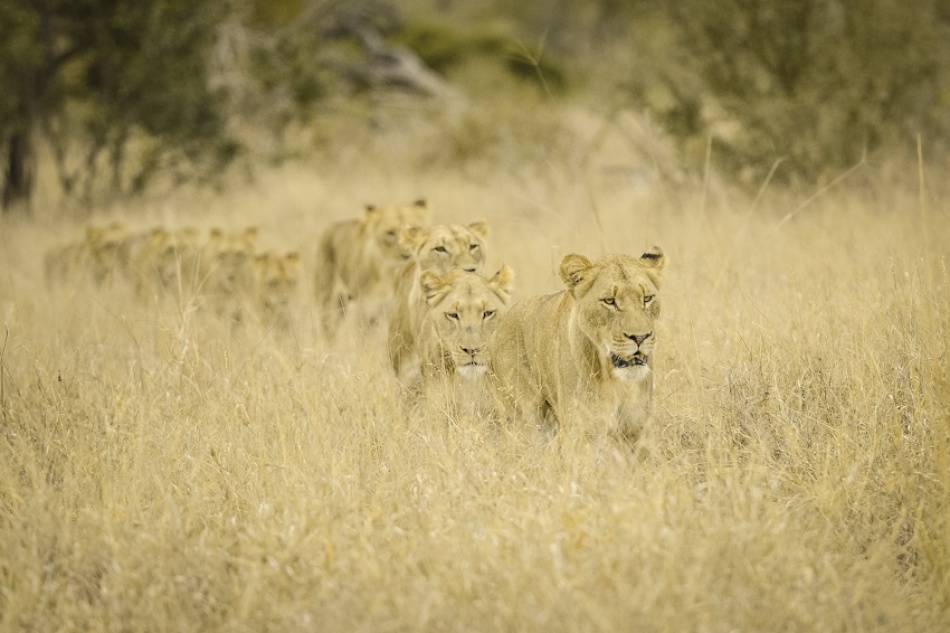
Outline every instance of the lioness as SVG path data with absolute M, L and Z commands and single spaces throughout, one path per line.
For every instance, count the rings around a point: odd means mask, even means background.
M 255 283 L 253 299 L 262 323 L 267 327 L 273 327 L 287 330 L 291 324 L 292 303 L 295 297 L 302 273 L 302 265 L 299 253 L 295 250 L 282 255 L 270 251 L 257 255 L 254 260 L 254 269 Z
M 327 228 L 320 241 L 317 251 L 315 279 L 315 292 L 326 336 L 332 339 L 344 314 L 351 308 L 350 303 L 358 300 L 364 304 L 362 310 L 369 320 L 377 318 L 391 298 L 398 273 L 410 255 L 406 246 L 400 239 L 401 228 L 429 226 L 431 213 L 427 201 L 420 199 L 412 204 L 381 207 L 367 205 L 359 218 L 338 222 Z
M 425 303 L 417 341 L 421 362 L 421 374 L 424 379 L 440 376 L 456 376 L 468 379 L 484 376 L 488 368 L 488 354 L 487 343 L 509 302 L 514 274 L 511 268 L 505 264 L 490 280 L 479 274 L 456 268 L 441 276 L 431 271 L 422 272 L 419 283 Z
M 236 323 L 243 320 L 243 304 L 246 293 L 254 284 L 253 259 L 258 232 L 258 227 L 248 227 L 241 230 L 229 232 L 216 228 L 211 229 L 208 241 L 202 248 L 200 258 L 200 290 L 211 310 L 223 319 Z
M 484 240 L 490 234 L 487 222 L 481 221 L 467 225 L 453 224 L 440 224 L 427 229 L 402 230 L 402 240 L 410 248 L 410 258 L 404 267 L 398 279 L 394 296 L 392 317 L 389 326 L 389 350 L 392 366 L 397 375 L 402 377 L 418 371 L 418 361 L 415 342 L 424 316 L 428 307 L 420 281 L 422 272 L 430 271 L 443 276 L 455 267 L 470 272 L 480 272 L 485 260 Z
M 562 258 L 559 275 L 567 288 L 557 293 L 529 298 L 515 304 L 499 325 L 489 346 L 492 387 L 504 416 L 555 430 L 596 434 L 605 432 L 634 438 L 648 416 L 653 389 L 652 354 L 656 338 L 654 324 L 660 312 L 658 293 L 665 261 L 663 252 L 656 247 L 637 258 L 614 254 L 595 262 L 575 253 Z
M 198 229 L 191 227 L 174 230 L 170 230 L 163 227 L 155 227 L 149 230 L 131 235 L 122 245 L 121 256 L 127 278 L 138 296 L 143 299 L 159 298 L 167 292 L 179 290 L 186 287 L 190 289 L 196 284 L 195 278 L 198 273 L 200 245 L 201 238 Z
M 44 265 L 46 279 L 48 284 L 78 279 L 80 275 L 88 273 L 96 285 L 101 285 L 110 280 L 116 269 L 120 267 L 120 248 L 127 235 L 126 227 L 117 221 L 105 226 L 85 226 L 83 237 L 50 250 L 45 256 Z

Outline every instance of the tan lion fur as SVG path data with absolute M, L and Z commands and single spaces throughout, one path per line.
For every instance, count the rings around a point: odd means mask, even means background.
M 426 307 L 419 333 L 418 343 L 421 360 L 420 370 L 423 378 L 448 375 L 464 378 L 482 377 L 488 370 L 488 342 L 510 301 L 514 272 L 506 264 L 489 280 L 479 274 L 454 268 L 443 277 L 429 271 L 422 273 L 420 283 L 424 294 Z
M 286 329 L 290 328 L 293 303 L 296 297 L 302 273 L 301 257 L 297 251 L 281 254 L 269 251 L 258 255 L 254 259 L 254 284 L 252 300 L 262 323 L 267 327 Z
M 244 309 L 244 299 L 248 289 L 253 288 L 254 278 L 253 260 L 258 233 L 258 227 L 249 227 L 236 231 L 227 231 L 217 228 L 210 230 L 208 241 L 201 250 L 200 284 L 201 292 L 207 307 L 219 316 L 234 323 L 242 321 Z
M 402 241 L 407 244 L 411 254 L 397 281 L 393 303 L 393 312 L 389 327 L 389 355 L 394 370 L 399 377 L 418 372 L 418 356 L 416 352 L 416 339 L 428 307 L 420 282 L 422 273 L 429 272 L 444 275 L 454 268 L 472 272 L 481 272 L 486 257 L 484 242 L 490 231 L 487 222 L 479 221 L 468 225 L 454 224 L 440 224 L 427 229 L 403 230 Z
M 556 293 L 528 298 L 517 303 L 500 322 L 489 346 L 492 388 L 504 417 L 512 422 L 535 425 L 551 433 L 557 430 L 590 434 L 615 434 L 635 438 L 648 416 L 653 392 L 652 353 L 656 336 L 655 323 L 660 311 L 658 292 L 665 260 L 662 250 L 655 247 L 639 258 L 613 254 L 595 262 L 576 254 L 565 256 L 560 265 L 560 276 L 566 288 Z
M 337 222 L 328 227 L 321 237 L 316 254 L 314 283 L 318 308 L 321 312 L 324 334 L 329 340 L 333 338 L 345 314 L 355 310 L 368 321 L 376 321 L 381 313 L 385 313 L 392 298 L 399 271 L 409 257 L 408 249 L 400 239 L 400 230 L 409 227 L 424 227 L 430 224 L 431 211 L 426 200 L 419 200 L 411 204 L 380 207 L 368 205 L 358 218 Z
M 98 286 L 110 280 L 121 265 L 121 245 L 127 237 L 127 231 L 123 223 L 114 222 L 105 226 L 86 225 L 82 237 L 53 248 L 47 252 L 44 261 L 44 270 L 47 283 L 52 284 L 71 281 L 87 276 Z

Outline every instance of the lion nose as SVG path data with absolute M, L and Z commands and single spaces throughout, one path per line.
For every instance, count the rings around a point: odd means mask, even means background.
M 630 334 L 624 335 L 628 338 L 632 340 L 639 346 L 651 336 L 653 332 L 649 332 L 644 334 Z
M 480 348 L 474 347 L 466 347 L 462 346 L 461 350 L 468 355 L 473 358 L 480 350 Z

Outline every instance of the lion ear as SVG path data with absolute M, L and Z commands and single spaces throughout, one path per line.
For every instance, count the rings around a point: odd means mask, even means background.
M 362 224 L 367 225 L 375 222 L 381 213 L 381 209 L 373 204 L 365 204 L 361 213 L 360 220 Z
M 430 305 L 435 305 L 446 295 L 450 288 L 449 284 L 442 277 L 431 271 L 424 271 L 420 277 L 420 283 L 426 302 Z
M 498 296 L 507 304 L 510 298 L 513 287 L 514 271 L 509 265 L 503 265 L 501 269 L 489 280 L 489 285 Z
M 430 231 L 420 227 L 403 225 L 399 230 L 398 238 L 400 245 L 410 251 L 414 251 L 425 242 L 429 235 Z
M 587 258 L 578 254 L 569 254 L 562 259 L 560 266 L 560 274 L 561 278 L 567 287 L 571 290 L 584 281 L 587 272 L 593 267 L 593 263 Z
M 480 221 L 472 223 L 468 225 L 468 229 L 473 233 L 483 239 L 485 239 L 489 236 L 490 232 L 490 228 L 488 223 L 484 220 L 480 220 Z
M 413 203 L 413 205 L 418 211 L 414 215 L 415 219 L 427 225 L 431 220 L 432 211 L 427 200 L 420 198 Z
M 666 259 L 662 251 L 659 247 L 655 246 L 643 254 L 639 260 L 640 265 L 645 268 L 645 272 L 650 278 L 658 289 L 661 286 L 662 278 L 662 271 L 666 264 Z
M 659 270 L 663 269 L 666 264 L 666 259 L 661 247 L 655 246 L 643 254 L 640 259 L 641 265 Z

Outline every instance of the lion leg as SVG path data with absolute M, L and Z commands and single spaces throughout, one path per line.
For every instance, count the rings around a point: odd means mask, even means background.
M 332 284 L 328 289 L 323 289 L 318 295 L 318 304 L 320 308 L 320 321 L 325 339 L 329 342 L 335 340 L 338 331 L 347 311 L 351 298 L 342 283 L 338 281 Z

